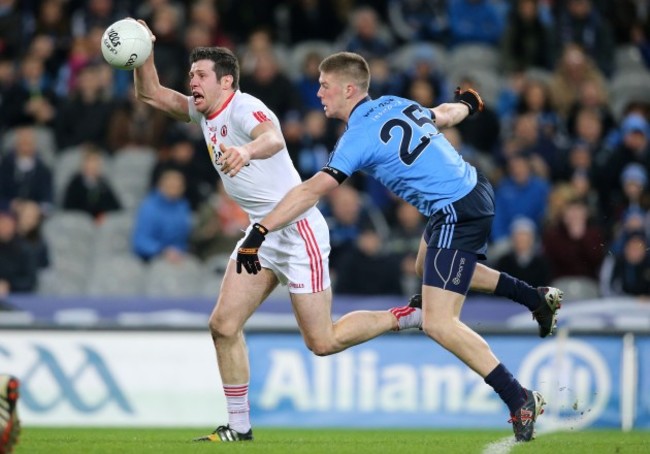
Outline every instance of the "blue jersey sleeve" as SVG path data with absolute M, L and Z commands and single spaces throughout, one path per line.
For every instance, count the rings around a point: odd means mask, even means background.
M 333 168 L 349 176 L 355 172 L 365 167 L 366 163 L 364 157 L 369 144 L 365 133 L 361 131 L 348 130 L 342 135 L 330 157 L 327 167 Z

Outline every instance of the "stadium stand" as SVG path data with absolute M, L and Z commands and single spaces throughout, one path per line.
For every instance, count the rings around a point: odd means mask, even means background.
M 450 74 L 467 70 L 467 68 L 478 68 L 482 70 L 486 70 L 499 71 L 500 60 L 498 51 L 493 47 L 481 44 L 464 44 L 456 47 L 449 53 L 448 70 Z
M 314 40 L 310 40 L 299 43 L 289 50 L 288 60 L 288 64 L 286 67 L 286 73 L 291 79 L 296 80 L 299 78 L 304 62 L 306 56 L 310 53 L 315 52 L 322 56 L 326 56 L 332 53 L 335 47 L 330 43 L 326 41 Z
M 94 252 L 98 261 L 105 257 L 109 257 L 115 255 L 127 254 L 131 252 L 131 236 L 134 220 L 134 216 L 133 212 L 127 211 L 116 211 L 107 213 L 97 228 L 95 241 Z
M 444 72 L 448 71 L 448 53 L 445 47 L 441 44 L 429 42 L 418 42 L 406 44 L 393 51 L 388 59 L 392 67 L 397 71 L 404 72 L 412 68 L 417 59 L 425 58 L 435 65 L 440 71 Z
M 50 269 L 42 271 L 39 276 L 39 293 L 45 293 L 50 291 L 54 294 L 83 294 L 88 276 L 88 270 L 92 269 L 95 228 L 92 218 L 85 213 L 77 212 L 56 212 L 47 219 L 43 226 L 43 234 L 50 250 Z
M 564 277 L 553 280 L 550 285 L 555 286 L 564 290 L 564 301 L 567 302 L 595 299 L 600 297 L 599 283 L 594 279 L 586 277 Z
M 121 202 L 126 209 L 133 209 L 137 207 L 138 203 L 146 193 L 149 188 L 149 177 L 155 163 L 156 159 L 155 151 L 148 147 L 129 147 L 119 151 L 113 160 L 111 172 L 109 173 L 111 182 Z
M 198 289 L 198 293 L 206 297 L 215 298 L 219 293 L 221 285 L 223 278 L 223 273 L 214 272 L 214 271 L 204 268 L 203 273 L 201 280 L 202 283 Z
M 87 276 L 85 275 L 86 269 L 76 273 L 71 272 L 59 263 L 60 268 L 50 268 L 40 271 L 38 277 L 38 284 L 37 293 L 44 296 L 76 296 L 85 294 L 85 284 L 87 280 Z
M 618 46 L 615 50 L 615 67 L 617 72 L 638 71 L 646 71 L 642 56 L 637 46 L 629 44 Z
M 86 294 L 93 296 L 100 296 L 109 294 L 116 296 L 133 296 L 142 295 L 144 291 L 144 280 L 146 268 L 141 261 L 129 254 L 122 254 L 109 256 L 97 255 L 89 280 L 88 279 Z
M 650 103 L 650 90 L 647 89 L 650 87 L 650 73 L 642 68 L 629 70 L 631 69 L 617 71 L 609 84 L 612 102 L 612 110 L 618 120 L 622 117 L 625 109 L 628 104 L 633 101 Z
M 145 279 L 145 292 L 147 296 L 165 296 L 170 297 L 193 296 L 199 294 L 203 282 L 204 272 L 199 260 L 187 255 L 182 261 L 176 263 L 172 263 L 161 258 L 154 259 L 149 265 Z
M 68 212 L 58 211 L 51 215 L 45 222 L 43 228 L 44 235 L 54 254 L 67 254 L 68 252 L 77 253 L 84 255 L 89 255 L 92 251 L 91 245 L 94 243 L 95 231 L 95 227 L 92 219 L 88 214 L 80 212 Z

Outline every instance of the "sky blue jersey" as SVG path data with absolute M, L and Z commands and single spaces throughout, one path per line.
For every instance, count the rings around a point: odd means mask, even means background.
M 347 129 L 340 139 L 331 155 L 327 166 L 348 176 L 359 170 L 371 175 L 394 193 L 416 207 L 424 216 L 429 216 L 443 207 L 462 198 L 473 189 L 477 181 L 476 169 L 466 162 L 438 130 L 433 122 L 431 110 L 420 105 L 414 101 L 394 96 L 384 96 L 374 100 L 367 98 L 356 105 L 350 116 Z

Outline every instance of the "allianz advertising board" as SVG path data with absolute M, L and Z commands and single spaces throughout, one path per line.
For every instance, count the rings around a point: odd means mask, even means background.
M 482 379 L 452 355 L 422 336 L 393 336 L 380 338 L 330 357 L 317 357 L 306 351 L 299 337 L 292 335 L 275 335 L 270 340 L 268 336 L 248 336 L 253 367 L 252 388 L 253 392 L 251 408 L 257 423 L 265 425 L 391 427 L 503 427 L 509 417 L 506 407 Z M 523 385 L 541 391 L 549 403 L 544 417 L 540 419 L 540 429 L 599 427 L 621 427 L 621 364 L 622 342 L 619 337 L 588 337 L 559 340 L 541 340 L 530 337 L 489 336 L 487 340 L 500 360 L 518 377 Z M 638 406 L 636 427 L 650 427 L 650 407 L 646 398 L 646 402 Z
M 506 407 L 480 377 L 463 365 L 459 360 L 421 334 L 385 336 L 330 357 L 316 357 L 306 349 L 298 333 L 282 334 L 251 333 L 247 337 L 251 359 L 251 409 L 254 426 L 325 427 L 429 427 L 504 428 L 509 417 Z M 20 410 L 25 425 L 204 426 L 226 423 L 225 403 L 208 332 L 49 332 L 0 330 L 0 373 L 9 372 L 22 379 Z M 625 401 L 632 401 L 634 428 L 650 428 L 650 394 L 640 391 L 650 389 L 650 337 L 636 337 L 632 366 L 623 361 L 624 340 L 617 336 L 563 337 L 543 340 L 527 336 L 490 336 L 486 337 L 496 355 L 526 386 L 541 391 L 549 403 L 539 426 L 540 430 L 573 429 L 588 427 L 621 427 Z

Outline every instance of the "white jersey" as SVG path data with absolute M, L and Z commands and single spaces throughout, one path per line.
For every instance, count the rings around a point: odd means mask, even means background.
M 241 207 L 249 216 L 252 222 L 257 222 L 270 212 L 289 190 L 301 183 L 300 177 L 293 164 L 285 147 L 270 158 L 252 160 L 232 178 L 221 171 L 221 166 L 216 163 L 221 153 L 219 143 L 229 146 L 242 146 L 252 141 L 251 132 L 260 122 L 271 121 L 281 131 L 281 126 L 275 114 L 259 99 L 236 90 L 219 111 L 208 117 L 197 111 L 192 97 L 188 97 L 190 119 L 201 126 L 213 166 L 219 173 L 226 191 Z M 304 215 L 295 220 L 302 219 Z

